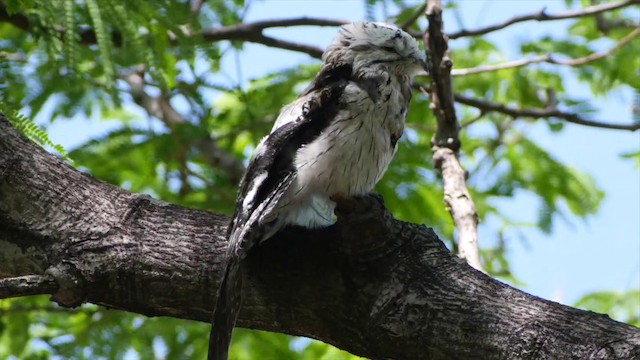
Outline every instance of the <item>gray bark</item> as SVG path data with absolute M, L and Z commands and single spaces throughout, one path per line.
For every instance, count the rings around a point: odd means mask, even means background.
M 484 275 L 449 253 L 432 229 L 395 220 L 374 196 L 339 204 L 339 222 L 331 228 L 314 231 L 291 227 L 256 248 L 246 261 L 243 305 L 238 322 L 240 326 L 316 338 L 358 355 L 379 359 L 640 359 L 640 330 L 602 315 L 575 309 L 532 296 Z M 86 302 L 151 316 L 167 316 L 208 322 L 220 274 L 228 217 L 176 206 L 123 190 L 80 173 L 25 139 L 0 117 L 0 297 L 50 293 L 58 303 L 70 307 Z

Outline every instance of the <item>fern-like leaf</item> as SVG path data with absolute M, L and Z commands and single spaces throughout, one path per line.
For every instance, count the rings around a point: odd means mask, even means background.
M 75 0 L 64 0 L 64 28 L 65 32 L 64 37 L 64 48 L 66 64 L 71 73 L 77 69 L 77 62 L 79 52 L 77 40 L 78 38 L 75 27 Z
M 108 35 L 108 31 L 102 17 L 100 7 L 96 0 L 86 0 L 87 8 L 92 21 L 99 51 L 101 57 L 104 70 L 105 80 L 105 85 L 108 91 L 112 93 L 113 99 L 114 102 L 118 103 L 118 96 L 115 90 L 115 69 L 110 50 L 111 44 L 110 38 Z
M 17 130 L 36 143 L 43 147 L 47 146 L 53 149 L 65 160 L 72 164 L 74 163 L 69 157 L 64 147 L 51 141 L 48 136 L 48 134 L 31 120 L 20 113 L 14 108 L 3 102 L 0 102 L 0 112 Z

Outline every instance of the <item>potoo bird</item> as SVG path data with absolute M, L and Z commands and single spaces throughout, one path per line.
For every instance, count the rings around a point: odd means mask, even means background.
M 402 135 L 410 99 L 413 76 L 425 67 L 424 56 L 419 50 L 417 42 L 410 35 L 394 26 L 381 23 L 359 22 L 342 26 L 338 35 L 322 56 L 323 63 L 317 76 L 296 100 L 283 108 L 270 133 L 257 146 L 241 183 L 235 214 L 229 226 L 227 260 L 214 311 L 209 346 L 209 360 L 227 360 L 231 335 L 241 303 L 242 261 L 253 247 L 272 236 L 285 225 L 292 224 L 313 228 L 331 225 L 334 221 L 335 198 L 346 198 L 368 194 L 383 175 L 396 151 L 398 141 Z

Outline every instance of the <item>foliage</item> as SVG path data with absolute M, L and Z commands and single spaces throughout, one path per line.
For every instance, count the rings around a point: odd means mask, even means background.
M 71 150 L 68 155 L 79 169 L 105 181 L 138 192 L 143 192 L 173 203 L 225 213 L 232 212 L 238 178 L 223 161 L 213 155 L 212 149 L 241 165 L 262 136 L 268 132 L 282 105 L 292 100 L 317 72 L 317 61 L 279 70 L 248 82 L 227 84 L 222 62 L 245 48 L 241 41 L 209 41 L 199 31 L 241 23 L 249 3 L 238 0 L 209 0 L 199 10 L 190 7 L 198 1 L 175 0 L 118 1 L 114 0 L 7 0 L 0 2 L 0 110 L 30 138 L 66 156 L 30 118 L 44 118 L 44 125 L 78 116 L 96 121 L 115 119 L 119 125 Z M 551 132 L 563 132 L 564 121 L 556 118 L 530 120 L 460 105 L 456 109 L 462 125 L 463 161 L 469 175 L 470 189 L 481 219 L 496 218 L 498 243 L 481 251 L 488 273 L 514 282 L 505 253 L 508 248 L 504 233 L 527 226 L 551 233 L 558 218 L 584 219 L 597 211 L 604 195 L 589 175 L 564 163 L 526 136 L 533 124 L 545 121 Z M 140 358 L 201 358 L 206 351 L 207 325 L 171 319 L 151 319 L 92 306 L 71 310 L 56 308 L 46 298 L 38 297 L 0 302 L 0 358 L 122 358 L 134 354 Z M 595 95 L 604 95 L 616 89 L 638 89 L 639 48 L 637 40 L 604 59 L 569 69 L 543 64 L 455 77 L 455 92 L 479 99 L 520 108 L 543 108 L 553 105 L 583 114 L 593 112 L 588 99 L 578 98 L 565 90 L 569 78 L 587 85 Z M 396 218 L 434 227 L 455 248 L 453 223 L 443 205 L 441 180 L 431 165 L 431 137 L 436 127 L 427 96 L 417 93 L 411 105 L 407 126 L 395 161 L 377 188 Z M 520 56 L 557 54 L 566 59 L 584 57 L 619 40 L 631 31 L 629 14 L 622 10 L 603 14 L 604 20 L 618 24 L 605 33 L 591 16 L 569 21 L 564 33 L 519 42 Z M 236 359 L 356 359 L 325 344 L 280 335 L 237 329 L 232 353 Z M 506 54 L 488 37 L 468 37 L 452 44 L 456 68 L 469 68 L 508 60 Z M 607 313 L 638 325 L 638 318 L 624 311 L 637 307 L 637 292 L 626 294 L 602 292 L 585 296 L 577 306 Z M 404 24 L 420 7 L 421 3 L 396 0 L 363 0 L 368 19 L 383 20 L 387 15 Z M 537 217 L 526 222 L 500 211 L 500 204 L 522 192 L 538 200 Z M 424 30 L 424 19 L 408 26 L 413 31 Z M 449 2 L 450 11 L 463 11 L 457 2 Z M 639 160 L 635 149 L 624 156 Z
M 613 318 L 618 319 L 640 328 L 640 314 L 637 309 L 640 309 L 640 290 L 631 290 L 626 292 L 604 291 L 600 291 L 588 294 L 577 301 L 575 305 L 576 307 L 585 309 L 600 313 L 607 314 Z
M 0 113 L 18 130 L 30 139 L 41 146 L 51 148 L 58 152 L 65 160 L 71 161 L 65 150 L 61 145 L 53 143 L 49 138 L 47 132 L 40 128 L 31 120 L 21 114 L 15 109 L 0 101 Z

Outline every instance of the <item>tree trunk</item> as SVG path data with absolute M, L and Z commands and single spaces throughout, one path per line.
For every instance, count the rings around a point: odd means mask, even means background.
M 314 231 L 291 227 L 257 248 L 245 261 L 244 301 L 238 322 L 240 326 L 316 338 L 358 355 L 378 359 L 625 359 L 640 358 L 640 330 L 601 315 L 572 308 L 531 296 L 482 274 L 451 254 L 430 228 L 394 220 L 376 196 L 341 203 L 338 209 L 339 222 L 330 228 Z M 145 196 L 131 193 L 82 174 L 25 139 L 4 118 L 0 118 L 0 298 L 49 293 L 63 306 L 78 306 L 82 301 L 150 316 L 167 316 L 209 322 L 226 242 L 224 236 L 228 219 L 224 216 L 168 204 Z

